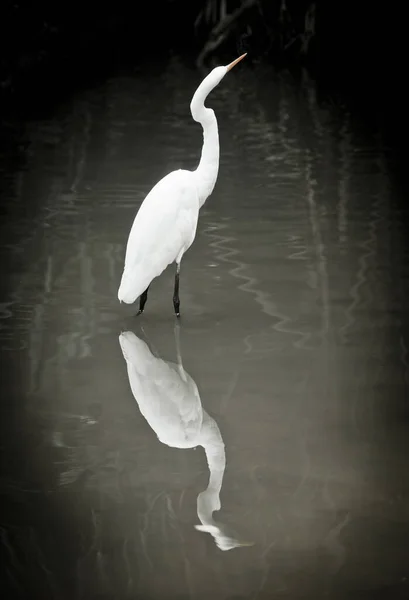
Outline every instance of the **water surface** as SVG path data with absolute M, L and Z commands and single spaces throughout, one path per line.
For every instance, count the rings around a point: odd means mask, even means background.
M 1 517 L 2 579 L 7 598 L 108 599 L 153 599 L 407 598 L 408 588 L 409 485 L 407 471 L 408 332 L 406 302 L 409 278 L 404 205 L 391 173 L 393 154 L 378 131 L 366 128 L 344 108 L 320 102 L 307 76 L 298 84 L 263 67 L 239 70 L 224 80 L 209 102 L 218 116 L 221 146 L 220 174 L 214 193 L 202 210 L 195 242 L 182 261 L 180 341 L 176 335 L 172 303 L 173 267 L 153 283 L 143 318 L 134 319 L 135 309 L 116 301 L 127 235 L 136 210 L 154 182 L 174 168 L 197 166 L 202 134 L 189 115 L 189 101 L 201 75 L 175 61 L 156 73 L 141 72 L 112 79 L 96 89 L 76 93 L 44 120 L 4 124 L 0 146 L 2 287 L 0 333 L 2 372 L 2 512 Z M 126 330 L 147 344 L 136 363 L 144 371 L 142 388 L 151 390 L 154 416 L 149 424 L 140 411 L 150 398 L 134 399 L 118 335 Z M 179 410 L 192 417 L 188 448 L 176 446 L 187 433 L 176 419 L 170 445 L 157 437 Z M 209 489 L 209 466 L 201 439 L 203 418 L 220 444 Z M 196 529 L 205 513 L 209 532 Z

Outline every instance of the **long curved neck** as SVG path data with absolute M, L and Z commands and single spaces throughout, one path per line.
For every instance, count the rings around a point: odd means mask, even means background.
M 217 120 L 214 111 L 204 106 L 204 101 L 216 84 L 207 77 L 200 85 L 194 95 L 190 106 L 193 119 L 201 124 L 203 129 L 203 146 L 200 161 L 196 171 L 200 207 L 202 206 L 213 190 L 217 179 L 219 166 L 219 141 Z

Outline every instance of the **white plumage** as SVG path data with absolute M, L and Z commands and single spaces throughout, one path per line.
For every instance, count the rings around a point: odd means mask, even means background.
M 226 66 L 216 67 L 202 82 L 193 96 L 190 107 L 193 119 L 202 125 L 204 138 L 200 163 L 195 171 L 179 170 L 170 173 L 157 183 L 144 200 L 134 220 L 127 243 L 124 268 L 118 292 L 118 300 L 130 304 L 140 297 L 139 314 L 143 312 L 150 283 L 164 271 L 168 265 L 175 261 L 177 265 L 173 299 L 175 313 L 179 317 L 179 274 L 182 257 L 194 241 L 200 208 L 212 192 L 217 179 L 219 164 L 219 143 L 217 121 L 213 110 L 205 107 L 204 102 L 211 91 L 217 86 L 228 71 L 244 58 L 245 54 Z
M 193 448 L 200 445 L 204 447 L 210 473 L 208 488 L 199 494 L 197 500 L 197 514 L 202 524 L 195 527 L 212 535 L 220 549 L 229 550 L 238 546 L 249 545 L 248 543 L 239 541 L 233 536 L 227 533 L 224 525 L 214 520 L 212 515 L 215 510 L 220 510 L 220 493 L 226 464 L 224 443 L 217 423 L 203 410 L 198 389 L 195 382 L 184 369 L 180 352 L 179 331 L 177 326 L 176 331 L 176 347 L 178 360 L 177 364 L 165 361 L 152 355 L 147 344 L 130 331 L 121 333 L 119 340 L 123 355 L 126 361 L 130 387 L 141 412 L 161 442 L 169 446 L 179 448 Z
M 118 294 L 119 299 L 126 303 L 131 304 L 146 290 L 153 279 L 161 274 L 169 264 L 175 261 L 179 264 L 183 255 L 194 241 L 199 211 L 199 202 L 194 181 L 194 173 L 186 170 L 179 170 L 170 173 L 157 183 L 146 197 L 136 216 L 129 235 L 126 251 L 125 266 Z
M 184 371 L 183 366 L 168 362 L 154 356 L 146 343 L 129 330 L 120 334 L 119 339 L 123 355 L 126 361 L 130 387 L 142 414 L 161 442 L 172 447 L 183 448 L 191 448 L 198 445 L 202 429 L 203 419 L 203 410 L 197 386 L 191 377 Z M 224 447 L 219 433 L 222 462 L 224 463 Z

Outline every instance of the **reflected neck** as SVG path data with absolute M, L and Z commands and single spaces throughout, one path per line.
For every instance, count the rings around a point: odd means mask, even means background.
M 215 421 L 203 410 L 203 420 L 200 444 L 203 445 L 205 451 L 209 469 L 209 482 L 206 490 L 199 495 L 197 504 L 198 516 L 203 525 L 215 525 L 212 516 L 214 511 L 220 509 L 220 493 L 222 485 L 226 464 L 224 443 L 217 425 Z

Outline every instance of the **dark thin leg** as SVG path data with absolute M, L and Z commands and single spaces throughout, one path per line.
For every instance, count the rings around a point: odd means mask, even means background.
M 177 262 L 176 267 L 175 281 L 174 288 L 173 303 L 176 316 L 179 318 L 180 317 L 180 313 L 179 309 L 180 305 L 179 292 L 179 283 L 180 267 L 180 263 L 178 264 Z
M 138 316 L 143 313 L 146 302 L 147 301 L 149 286 L 148 287 L 141 295 L 140 298 L 140 303 L 139 310 L 136 316 Z

